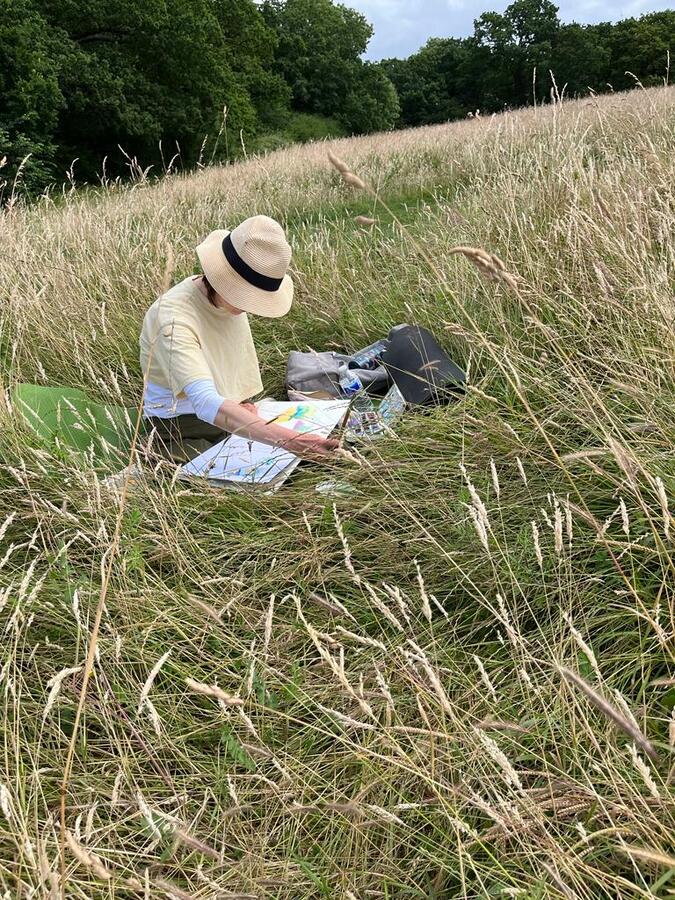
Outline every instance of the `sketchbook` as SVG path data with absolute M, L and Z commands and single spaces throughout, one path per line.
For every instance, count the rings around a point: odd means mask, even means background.
M 277 448 L 233 435 L 209 449 L 182 467 L 183 474 L 242 485 L 268 485 L 274 481 L 278 485 L 293 471 L 300 461 L 298 456 L 282 448 Z M 349 400 L 313 400 L 297 402 L 263 400 L 257 406 L 258 415 L 264 420 L 300 433 L 312 433 L 326 438 L 343 419 L 349 404 Z

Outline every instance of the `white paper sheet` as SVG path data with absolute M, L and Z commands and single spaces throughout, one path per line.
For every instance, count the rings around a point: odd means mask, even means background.
M 237 436 L 230 436 L 182 467 L 184 474 L 249 485 L 268 484 L 282 474 L 287 475 L 299 464 L 300 458 L 286 450 L 273 447 Z M 269 401 L 265 400 L 257 405 L 258 415 L 265 420 L 299 433 L 311 433 L 327 437 L 343 418 L 349 404 L 349 400 L 318 400 L 298 402 Z

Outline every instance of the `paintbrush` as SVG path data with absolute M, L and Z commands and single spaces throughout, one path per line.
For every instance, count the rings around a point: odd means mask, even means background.
M 339 449 L 343 449 L 347 428 L 355 397 L 353 397 L 349 404 L 341 421 L 337 429 L 336 436 L 339 442 Z

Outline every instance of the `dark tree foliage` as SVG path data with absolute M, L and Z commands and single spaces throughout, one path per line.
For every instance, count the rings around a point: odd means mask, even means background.
M 113 173 L 125 160 L 117 145 L 146 164 L 157 161 L 160 140 L 171 157 L 179 149 L 186 160 L 195 161 L 205 135 L 217 133 L 225 105 L 235 128 L 251 128 L 256 118 L 250 95 L 233 67 L 235 53 L 221 27 L 212 0 L 118 0 L 114 3 L 97 0 L 33 0 L 33 5 L 51 26 L 65 31 L 68 44 L 57 62 L 64 105 L 54 135 L 62 164 L 78 156 L 85 177 L 91 177 L 107 155 Z M 253 5 L 247 0 L 238 0 L 238 6 Z
M 482 81 L 485 86 L 485 99 L 484 107 L 493 109 L 505 103 L 521 105 L 532 101 L 534 68 L 546 72 L 551 68 L 553 44 L 560 25 L 557 14 L 557 7 L 548 0 L 515 0 L 502 15 L 495 13 L 484 14 L 476 20 L 474 32 L 474 52 L 484 67 Z
M 214 8 L 228 51 L 228 60 L 239 83 L 247 91 L 257 115 L 259 126 L 277 126 L 285 120 L 290 106 L 291 90 L 275 62 L 275 52 L 278 42 L 277 34 L 266 22 L 257 5 L 251 2 L 242 3 L 238 0 L 210 0 L 210 5 Z
M 469 71 L 467 66 L 469 49 L 464 40 L 433 38 L 416 54 L 407 60 L 389 59 L 379 64 L 398 90 L 400 108 L 400 120 L 407 125 L 416 125 L 436 123 L 459 117 L 467 114 L 459 98 L 467 95 L 466 79 Z
M 355 134 L 389 130 L 397 121 L 399 114 L 399 105 L 397 93 L 391 81 L 379 67 L 370 63 L 364 63 L 360 69 L 358 78 L 347 95 L 338 114 L 339 119 L 349 131 Z
M 241 152 L 241 137 L 252 147 L 266 145 L 266 133 L 274 142 L 338 131 L 364 132 L 392 127 L 399 115 L 396 92 L 382 69 L 361 60 L 373 30 L 362 15 L 331 0 L 271 0 L 262 6 L 253 0 L 0 0 L 0 163 L 0 198 L 20 169 L 22 186 L 35 193 L 51 181 L 61 182 L 69 170 L 79 182 L 126 173 L 136 159 L 139 167 L 160 170 L 168 164 L 191 166 L 203 159 L 231 159 Z
M 560 27 L 554 46 L 551 69 L 554 73 L 556 82 L 561 90 L 564 86 L 567 94 L 572 97 L 590 93 L 590 89 L 599 91 L 607 89 L 606 80 L 609 74 L 610 53 L 605 34 L 606 26 L 584 26 L 574 23 Z
M 610 56 L 610 64 L 607 79 L 616 91 L 634 86 L 637 77 L 645 87 L 663 83 L 666 56 L 669 50 L 671 57 L 675 57 L 675 11 L 670 10 L 651 14 L 636 18 L 630 18 L 619 22 L 608 30 L 608 48 Z
M 11 182 L 24 159 L 30 156 L 32 165 L 26 167 L 28 186 L 38 188 L 52 175 L 56 150 L 53 138 L 64 100 L 59 84 L 57 60 L 62 50 L 62 35 L 52 32 L 45 19 L 35 12 L 27 0 L 0 0 L 0 160 L 6 160 L 0 173 Z
M 363 62 L 361 58 L 372 35 L 372 28 L 359 12 L 329 0 L 266 0 L 262 7 L 263 14 L 279 38 L 275 58 L 280 72 L 291 89 L 293 107 L 299 111 L 334 117 L 350 132 L 360 133 L 392 127 L 399 113 L 395 90 L 383 70 Z

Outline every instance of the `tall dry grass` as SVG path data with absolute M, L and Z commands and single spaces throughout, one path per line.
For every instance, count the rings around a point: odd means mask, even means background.
M 0 691 L 5 705 L 0 776 L 0 885 L 8 897 L 495 897 L 667 898 L 675 887 L 673 780 L 674 496 L 675 93 L 665 89 L 553 106 L 484 120 L 330 144 L 356 180 L 349 184 L 329 164 L 324 145 L 291 149 L 238 165 L 13 208 L 2 220 L 0 355 L 4 402 L 0 434 Z M 144 310 L 161 286 L 169 257 L 176 280 L 194 269 L 193 248 L 203 233 L 259 211 L 283 218 L 293 240 L 298 302 L 286 321 L 253 324 L 269 391 L 281 389 L 284 355 L 294 347 L 359 346 L 401 320 L 430 325 L 469 372 L 469 392 L 463 403 L 407 419 L 396 436 L 364 452 L 364 467 L 308 468 L 274 497 L 244 496 L 178 482 L 161 473 L 130 486 L 126 503 L 66 447 L 39 443 L 11 406 L 11 384 L 20 380 L 81 386 L 95 398 L 134 405 L 141 390 L 136 337 Z M 66 798 L 66 834 L 59 834 L 59 795 L 102 584 L 108 588 Z M 329 499 L 313 490 L 327 476 L 345 481 L 350 491 Z

